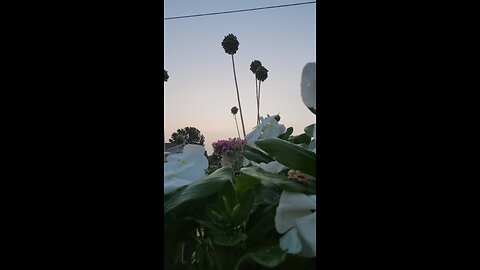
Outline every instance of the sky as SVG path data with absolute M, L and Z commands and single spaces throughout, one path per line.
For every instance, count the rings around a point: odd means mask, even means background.
M 261 83 L 260 116 L 280 114 L 281 119 L 279 123 L 294 129 L 293 135 L 301 134 L 306 126 L 316 122 L 315 115 L 308 110 L 302 101 L 300 89 L 301 71 L 308 62 L 316 62 L 316 4 L 303 5 L 245 12 L 179 19 L 164 20 L 164 67 L 170 77 L 164 84 L 164 130 L 167 142 L 175 130 L 187 127 L 196 127 L 205 137 L 205 147 L 209 156 L 213 152 L 212 143 L 219 140 L 238 137 L 234 116 L 231 113 L 231 108 L 238 105 L 231 56 L 225 53 L 221 45 L 224 37 L 232 32 L 239 40 L 239 48 L 234 56 L 235 66 L 246 133 L 248 134 L 256 125 L 256 113 L 255 76 L 250 70 L 250 63 L 254 60 L 259 60 L 269 70 L 267 79 Z M 164 18 L 179 16 L 298 3 L 310 1 L 303 0 L 164 0 Z M 239 129 L 242 135 L 240 113 L 236 113 Z

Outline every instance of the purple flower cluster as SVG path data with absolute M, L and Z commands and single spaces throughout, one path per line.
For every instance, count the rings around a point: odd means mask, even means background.
M 229 138 L 228 140 L 219 140 L 215 142 L 212 143 L 213 149 L 214 149 L 214 153 L 213 154 L 217 155 L 221 155 L 225 153 L 226 151 L 231 150 L 233 151 L 242 149 L 242 146 L 246 144 L 246 141 L 238 138 L 234 138 L 234 139 Z

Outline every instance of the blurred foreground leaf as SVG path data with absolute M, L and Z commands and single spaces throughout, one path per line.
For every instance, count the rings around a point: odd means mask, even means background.
M 316 154 L 311 151 L 293 143 L 276 138 L 270 138 L 266 139 L 261 139 L 256 141 L 256 145 L 269 154 L 269 155 L 273 156 L 275 160 L 292 169 L 297 170 L 312 176 L 316 177 Z
M 188 186 L 172 197 L 164 203 L 164 213 L 167 213 L 179 206 L 189 201 L 207 197 L 214 194 L 223 188 L 223 187 L 227 181 L 231 181 L 233 177 L 233 169 L 230 167 L 224 167 L 217 170 L 213 173 L 207 176 L 203 179 L 192 184 Z

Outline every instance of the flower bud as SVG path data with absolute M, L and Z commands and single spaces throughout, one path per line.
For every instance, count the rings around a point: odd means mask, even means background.
M 238 108 L 235 106 L 231 108 L 231 112 L 234 116 L 238 111 Z
M 263 81 L 267 79 L 268 75 L 267 73 L 268 71 L 265 67 L 261 66 L 256 69 L 256 78 L 261 81 Z
M 239 43 L 236 36 L 232 34 L 227 34 L 229 35 L 225 36 L 222 42 L 222 46 L 227 54 L 233 55 L 237 52 L 239 44 Z
M 250 69 L 254 75 L 255 73 L 256 75 L 256 71 L 258 67 L 262 66 L 261 62 L 258 60 L 254 60 L 250 65 Z

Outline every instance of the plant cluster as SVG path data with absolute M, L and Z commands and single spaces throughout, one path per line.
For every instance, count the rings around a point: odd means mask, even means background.
M 215 155 L 219 155 L 220 156 L 224 154 L 228 151 L 239 151 L 243 150 L 243 146 L 247 143 L 245 142 L 247 141 L 236 138 L 230 138 L 227 140 L 219 140 L 215 142 L 212 143 L 213 150 L 214 150 L 213 154 Z
M 317 185 L 316 164 L 316 144 L 317 138 L 314 123 L 304 128 L 300 135 L 293 136 L 293 128 L 279 124 L 280 119 L 279 114 L 265 117 L 258 116 L 257 124 L 251 132 L 246 135 L 244 127 L 244 141 L 239 138 L 218 141 L 213 143 L 214 153 L 212 157 L 222 157 L 222 167 L 210 171 L 209 162 L 215 159 L 201 155 L 205 148 L 200 145 L 186 145 L 182 154 L 168 155 L 164 171 L 164 269 L 244 270 L 249 269 L 312 269 L 316 267 L 316 189 Z M 315 97 L 316 85 L 315 63 L 308 63 L 302 72 L 301 97 L 308 109 L 316 115 L 316 101 L 311 98 Z M 225 52 L 233 56 L 238 50 L 238 39 L 231 33 L 222 42 Z M 226 164 L 229 153 L 236 153 L 242 162 L 234 164 Z M 240 115 L 242 115 L 237 82 L 234 74 Z M 235 115 L 237 111 L 232 108 L 231 112 Z

